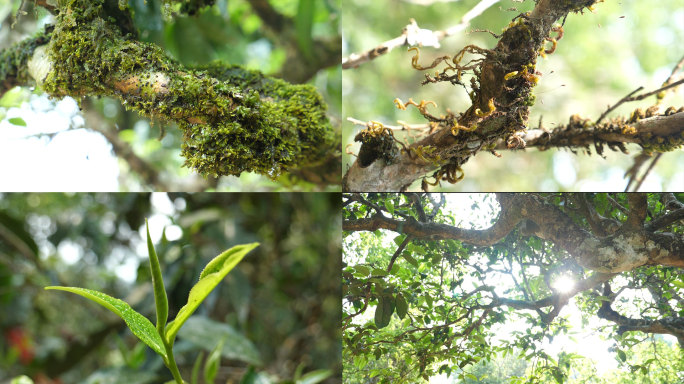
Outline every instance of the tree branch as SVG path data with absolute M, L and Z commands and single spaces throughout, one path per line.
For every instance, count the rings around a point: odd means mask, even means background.
M 0 97 L 6 92 L 14 87 L 32 83 L 32 78 L 29 73 L 28 63 L 37 48 L 46 44 L 50 41 L 50 38 L 53 28 L 52 26 L 47 26 L 44 30 L 31 37 L 17 43 L 0 52 Z
M 565 147 L 573 150 L 580 149 L 589 150 L 592 145 L 601 156 L 605 145 L 615 151 L 619 150 L 626 152 L 625 143 L 633 143 L 641 145 L 645 150 L 666 152 L 682 145 L 681 135 L 684 131 L 684 110 L 676 113 L 651 117 L 630 124 L 627 119 L 618 117 L 604 124 L 594 125 L 586 119 L 582 119 L 575 115 L 571 117 L 568 124 L 559 126 L 551 131 L 540 129 L 535 129 L 519 134 L 520 138 L 526 142 L 526 147 L 537 147 L 541 150 L 545 150 L 555 147 Z M 495 149 L 509 149 L 507 144 L 501 139 Z
M 212 65 L 197 69 L 186 68 L 167 57 L 161 48 L 124 37 L 118 25 L 112 24 L 104 11 L 104 0 L 72 0 L 61 4 L 48 56 L 40 58 L 51 66 L 43 85 L 46 92 L 54 97 L 71 96 L 78 99 L 84 95 L 117 97 L 127 106 L 149 117 L 158 117 L 178 123 L 184 135 L 183 153 L 187 164 L 203 175 L 238 175 L 246 171 L 258 172 L 273 178 L 284 172 L 308 169 L 324 169 L 328 174 L 317 176 L 323 183 L 336 179 L 328 173 L 339 175 L 339 168 L 331 169 L 338 163 L 340 136 L 331 126 L 326 116 L 326 105 L 313 86 L 294 85 L 237 67 Z M 26 81 L 26 74 L 17 77 Z
M 566 16 L 571 11 L 578 11 L 595 3 L 594 0 L 557 1 L 539 0 L 530 15 L 519 15 L 503 33 L 496 47 L 490 50 L 471 45 L 467 46 L 456 56 L 443 59 L 452 63 L 434 77 L 427 76 L 427 82 L 447 81 L 453 84 L 459 84 L 461 71 L 472 70 L 478 80 L 472 84 L 472 106 L 458 117 L 452 113 L 442 118 L 434 117 L 421 110 L 426 119 L 436 124 L 437 128 L 434 133 L 411 145 L 399 155 L 385 156 L 376 156 L 370 164 L 360 164 L 358 157 L 343 179 L 343 191 L 403 191 L 415 180 L 433 170 L 436 184 L 446 174 L 449 182 L 456 182 L 463 177 L 454 177 L 470 157 L 483 150 L 495 147 L 498 140 L 509 138 L 515 133 L 526 128 L 529 106 L 533 104 L 532 88 L 536 85 L 538 79 L 535 73 L 536 59 L 551 31 L 555 21 Z M 356 140 L 362 141 L 361 151 L 381 151 L 359 135 Z M 466 52 L 481 56 L 463 65 L 458 63 Z M 385 132 L 368 128 L 370 136 L 384 138 Z M 429 69 L 438 65 L 441 59 L 426 68 L 418 65 L 416 56 L 413 66 L 420 69 Z M 422 154 L 427 147 L 430 156 L 415 156 L 414 153 Z M 522 146 L 524 143 L 510 143 L 510 147 Z M 393 148 L 382 153 L 392 153 Z
M 411 19 L 409 24 L 404 27 L 400 36 L 384 42 L 375 47 L 360 54 L 353 53 L 342 60 L 342 69 L 348 69 L 355 68 L 378 57 L 388 53 L 394 49 L 403 46 L 434 46 L 436 49 L 440 47 L 439 41 L 462 31 L 469 26 L 471 20 L 483 13 L 487 9 L 500 1 L 498 0 L 481 0 L 478 4 L 465 14 L 462 17 L 459 23 L 444 30 L 434 31 L 420 28 L 414 19 Z
M 678 317 L 667 317 L 659 319 L 636 319 L 624 316 L 612 309 L 610 301 L 603 301 L 602 305 L 597 314 L 601 318 L 611 321 L 619 325 L 618 334 L 622 334 L 629 331 L 638 331 L 647 333 L 668 334 L 675 336 L 678 339 L 680 346 L 684 347 L 684 318 Z M 606 282 L 604 293 L 607 297 L 606 293 L 610 293 L 609 285 Z
M 579 226 L 566 214 L 553 205 L 545 203 L 533 195 L 520 195 L 498 194 L 501 211 L 496 221 L 490 228 L 482 230 L 464 229 L 440 223 L 421 223 L 411 217 L 401 221 L 378 214 L 369 219 L 343 220 L 343 231 L 374 231 L 381 228 L 408 235 L 416 239 L 437 240 L 452 239 L 479 246 L 488 246 L 499 242 L 524 219 L 530 220 L 536 224 L 536 236 L 551 242 L 568 252 L 578 264 L 585 268 L 604 273 L 617 273 L 627 271 L 643 265 L 660 265 L 684 268 L 684 239 L 681 235 L 649 232 L 642 228 L 630 228 L 605 237 L 595 237 Z

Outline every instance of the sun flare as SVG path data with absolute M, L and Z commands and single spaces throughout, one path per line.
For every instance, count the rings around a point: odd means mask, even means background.
M 569 276 L 565 275 L 561 275 L 555 279 L 555 280 L 552 284 L 552 288 L 562 293 L 566 293 L 571 291 L 575 287 L 575 282 L 573 278 Z

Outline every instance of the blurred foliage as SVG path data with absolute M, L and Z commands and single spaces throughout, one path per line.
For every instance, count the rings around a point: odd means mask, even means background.
M 129 0 L 135 26 L 139 30 L 139 40 L 159 45 L 171 56 L 188 66 L 202 65 L 217 60 L 244 66 L 278 77 L 288 63 L 283 37 L 271 31 L 246 0 L 217 0 L 214 6 L 204 8 L 195 16 L 180 15 L 164 17 L 159 0 Z M 87 108 L 97 112 L 88 116 L 85 127 L 103 124 L 112 129 L 117 128 L 120 139 L 131 146 L 135 153 L 151 165 L 164 181 L 171 184 L 170 190 L 196 190 L 198 184 L 201 188 L 225 191 L 245 191 L 311 190 L 315 187 L 304 182 L 291 182 L 286 175 L 276 182 L 258 174 L 246 173 L 239 177 L 223 177 L 218 182 L 202 183 L 189 169 L 182 167 L 184 160 L 180 155 L 181 132 L 172 124 L 162 121 L 150 121 L 124 109 L 119 101 L 110 98 L 91 99 Z M 17 41 L 32 35 L 41 25 L 51 22 L 52 18 L 42 7 L 31 8 L 31 1 L 24 5 L 26 14 L 16 12 L 22 0 L 0 0 L 0 36 L 7 35 L 0 40 L 0 49 L 6 48 L 11 41 Z M 310 43 L 311 39 L 339 37 L 339 12 L 342 0 L 315 1 L 310 16 L 309 36 L 301 41 Z M 321 68 L 309 82 L 315 86 L 328 104 L 328 113 L 335 126 L 339 126 L 341 110 L 341 66 Z M 120 191 L 159 190 L 144 179 L 121 158 L 119 181 Z M 271 0 L 267 2 L 285 17 L 296 18 L 299 0 Z M 17 107 L 28 98 L 25 94 L 23 101 L 12 97 L 13 105 L 0 105 L 0 122 L 6 116 L 8 107 Z M 43 108 L 24 105 L 39 113 L 48 112 Z M 45 99 L 38 91 L 30 100 Z M 81 123 L 71 125 L 69 129 L 83 128 Z M 15 27 L 9 28 L 15 19 L 17 14 Z M 46 136 L 51 140 L 59 134 Z M 48 133 L 50 127 L 40 127 Z M 55 109 L 56 103 L 48 102 Z
M 536 128 L 543 116 L 543 126 L 551 129 L 557 124 L 567 123 L 570 116 L 576 114 L 595 120 L 608 107 L 641 85 L 646 91 L 658 88 L 682 57 L 682 49 L 673 49 L 684 37 L 683 11 L 679 0 L 665 0 L 657 5 L 633 0 L 619 2 L 607 1 L 596 5 L 593 13 L 569 14 L 564 26 L 565 33 L 554 53 L 538 60 L 537 69 L 544 74 L 534 92 L 537 102 L 531 109 L 529 127 Z M 483 153 L 468 161 L 464 168 L 466 179 L 454 185 L 442 183 L 443 190 L 466 191 L 499 190 L 623 190 L 626 183 L 622 176 L 632 164 L 632 156 L 611 152 L 603 159 L 596 155 L 574 154 L 564 149 L 541 152 L 532 148 L 524 152 L 502 151 L 502 159 Z M 393 105 L 394 98 L 435 101 L 439 108 L 429 107 L 428 112 L 438 115 L 449 109 L 456 113 L 464 111 L 471 103 L 463 88 L 445 83 L 420 85 L 425 73 L 411 68 L 411 58 L 415 53 L 399 48 L 357 68 L 345 70 L 343 77 L 344 118 L 351 117 L 364 121 L 374 120 L 394 126 L 398 120 L 413 124 L 426 122 L 415 107 L 402 112 Z M 343 57 L 363 52 L 400 35 L 403 28 L 413 17 L 420 27 L 437 31 L 458 24 L 461 17 L 480 1 L 472 0 L 421 3 L 403 0 L 348 0 L 343 7 Z M 503 0 L 476 17 L 465 31 L 442 40 L 440 48 L 425 47 L 420 50 L 420 64 L 427 65 L 440 55 L 452 55 L 470 43 L 491 49 L 498 41 L 483 29 L 499 34 L 517 14 L 533 9 L 534 1 Z M 681 190 L 684 180 L 679 165 L 684 161 L 682 150 L 663 155 L 646 185 L 653 190 Z M 624 104 L 610 115 L 627 115 L 637 107 L 647 107 L 655 101 L 650 99 Z M 361 127 L 344 121 L 343 147 L 350 143 Z M 684 106 L 684 92 L 666 97 L 663 106 Z M 632 145 L 627 147 L 632 155 L 639 154 L 640 146 Z M 345 171 L 355 158 L 345 154 Z M 358 153 L 359 143 L 355 143 L 351 152 Z M 464 75 L 466 85 L 470 79 Z
M 127 383 L 161 382 L 171 379 L 160 358 L 136 339 L 117 316 L 74 295 L 53 295 L 42 290 L 45 285 L 68 285 L 100 290 L 131 303 L 133 308 L 152 319 L 154 306 L 144 233 L 144 219 L 148 217 L 168 293 L 171 318 L 175 317 L 207 261 L 233 245 L 256 241 L 263 244 L 243 260 L 202 304 L 179 337 L 175 350 L 182 374 L 187 378 L 200 351 L 211 352 L 221 337 L 226 338 L 215 382 L 294 382 L 296 377 L 327 370 L 334 372 L 324 383 L 341 383 L 339 314 L 340 226 L 339 216 L 340 202 L 338 194 L 6 194 L 0 195 L 0 336 L 0 382 L 23 373 L 34 379 L 58 376 L 62 382 L 107 382 L 118 375 L 132 377 Z

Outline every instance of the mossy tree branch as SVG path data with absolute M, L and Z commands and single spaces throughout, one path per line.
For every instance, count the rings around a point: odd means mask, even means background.
M 274 179 L 285 172 L 307 176 L 311 168 L 316 170 L 314 180 L 323 185 L 339 181 L 340 135 L 331 126 L 326 115 L 326 104 L 313 86 L 295 85 L 235 66 L 218 63 L 198 69 L 184 67 L 166 55 L 160 47 L 135 40 L 131 34 L 122 32 L 122 27 L 108 13 L 108 0 L 59 0 L 55 27 L 45 56 L 33 59 L 49 63 L 45 70 L 33 75 L 50 96 L 61 97 L 108 96 L 120 99 L 125 106 L 147 116 L 176 122 L 184 135 L 183 153 L 187 165 L 208 176 L 237 175 L 247 171 L 258 172 Z M 47 42 L 43 37 L 2 53 L 2 58 L 14 64 L 6 67 L 8 85 L 26 83 L 29 79 L 24 68 L 36 45 Z
M 37 48 L 49 43 L 52 27 L 48 27 L 34 36 L 19 42 L 0 52 L 0 96 L 14 87 L 27 84 L 32 81 L 28 68 L 28 63 Z

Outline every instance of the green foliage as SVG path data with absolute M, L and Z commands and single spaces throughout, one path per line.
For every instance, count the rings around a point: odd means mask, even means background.
M 513 230 L 499 242 L 490 246 L 476 246 L 454 239 L 412 238 L 398 257 L 396 252 L 407 236 L 400 224 L 395 230 L 351 231 L 345 234 L 342 278 L 344 310 L 343 316 L 344 374 L 348 383 L 424 382 L 443 374 L 457 383 L 609 383 L 609 377 L 639 376 L 645 382 L 677 382 L 682 379 L 671 374 L 677 371 L 680 348 L 660 344 L 654 346 L 655 356 L 649 354 L 647 340 L 638 332 L 624 332 L 615 324 L 598 322 L 596 314 L 607 299 L 615 310 L 638 319 L 638 313 L 648 313 L 649 318 L 677 319 L 683 309 L 680 301 L 684 286 L 677 268 L 661 266 L 641 266 L 610 281 L 614 292 L 638 292 L 614 298 L 605 296 L 601 284 L 572 296 L 562 311 L 549 320 L 552 304 L 536 309 L 516 308 L 517 304 L 497 305 L 497 299 L 531 303 L 555 296 L 554 279 L 567 274 L 579 282 L 594 273 L 578 265 L 563 247 L 534 235 L 523 234 L 520 228 Z M 490 197 L 453 195 L 449 196 L 419 195 L 420 208 L 433 225 L 456 226 L 460 229 L 485 228 L 498 220 L 499 209 Z M 368 194 L 348 195 L 343 214 L 345 220 L 371 219 L 380 215 L 402 222 L 422 216 L 417 205 L 404 194 Z M 579 352 L 563 351 L 550 353 L 548 347 L 576 337 L 578 333 L 599 335 L 616 341 L 611 355 L 624 367 L 615 374 L 605 373 L 600 381 L 591 381 L 591 373 L 580 368 L 591 363 Z M 626 194 L 584 194 L 588 202 L 609 226 L 624 223 L 627 219 L 624 209 L 630 205 Z M 573 195 L 537 194 L 538 198 L 547 201 L 566 214 L 584 230 L 591 230 Z M 667 213 L 658 194 L 647 194 L 647 224 Z M 665 380 L 646 381 L 657 364 L 662 368 Z M 679 233 L 683 223 L 677 222 L 662 228 L 662 232 Z M 633 352 L 640 348 L 645 349 L 642 355 Z
M 157 330 L 148 319 L 134 310 L 126 303 L 100 292 L 83 288 L 50 286 L 45 288 L 71 292 L 92 300 L 113 312 L 123 319 L 134 334 L 163 358 L 178 384 L 184 383 L 180 376 L 173 354 L 172 350 L 176 335 L 181 327 L 189 318 L 199 305 L 216 286 L 242 259 L 249 252 L 260 244 L 256 243 L 236 246 L 227 250 L 210 261 L 200 275 L 200 280 L 192 288 L 189 295 L 187 304 L 181 308 L 175 319 L 164 328 L 168 313 L 168 304 L 158 259 L 150 238 L 149 228 L 147 228 L 147 241 L 157 313 Z M 212 352 L 205 373 L 205 378 L 211 377 L 211 383 L 215 376 L 217 367 L 216 354 Z M 216 349 L 219 357 L 223 345 L 221 341 Z
M 155 247 L 167 293 L 170 321 L 177 315 L 206 264 L 216 255 L 240 242 L 249 243 L 259 240 L 262 244 L 234 268 L 179 330 L 174 350 L 180 370 L 188 381 L 197 355 L 204 351 L 198 370 L 200 377 L 209 351 L 214 348 L 219 338 L 225 338 L 223 358 L 216 382 L 231 381 L 254 380 L 264 384 L 293 380 L 295 367 L 303 365 L 302 376 L 321 370 L 333 370 L 333 381 L 341 375 L 340 316 L 341 309 L 339 278 L 341 246 L 341 202 L 338 194 L 186 194 L 182 193 L 136 194 L 57 194 L 24 193 L 0 195 L 0 334 L 20 324 L 35 354 L 29 367 L 4 342 L 0 342 L 0 367 L 5 379 L 23 374 L 35 379 L 40 371 L 65 383 L 115 382 L 117 377 L 140 377 L 130 383 L 161 383 L 172 378 L 161 357 L 126 329 L 126 324 L 101 307 L 88 304 L 76 295 L 44 294 L 44 285 L 76 285 L 122 298 L 154 324 L 155 306 L 149 262 L 139 257 L 146 243 L 145 218 L 150 218 L 151 236 L 155 240 L 154 228 L 166 227 Z M 288 348 L 292 335 L 297 335 L 297 348 Z M 89 349 L 83 354 L 84 341 Z

